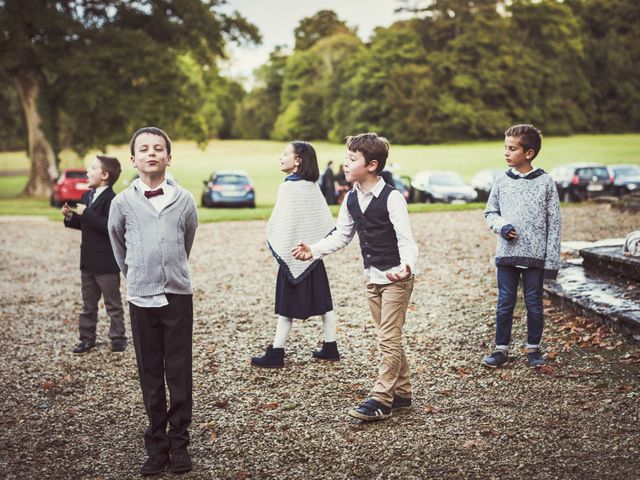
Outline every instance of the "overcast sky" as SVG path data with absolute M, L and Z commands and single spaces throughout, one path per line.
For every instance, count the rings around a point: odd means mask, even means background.
M 223 73 L 232 76 L 251 77 L 253 70 L 266 62 L 269 54 L 276 45 L 286 45 L 292 48 L 294 44 L 294 31 L 302 18 L 312 16 L 320 10 L 327 9 L 332 10 L 351 27 L 357 27 L 358 34 L 362 40 L 367 41 L 376 26 L 388 26 L 402 17 L 393 11 L 402 4 L 396 0 L 229 0 L 223 11 L 238 11 L 247 19 L 258 27 L 262 35 L 262 44 L 258 46 L 240 48 L 234 45 L 230 47 L 230 60 L 223 65 Z M 247 85 L 251 85 L 250 80 Z

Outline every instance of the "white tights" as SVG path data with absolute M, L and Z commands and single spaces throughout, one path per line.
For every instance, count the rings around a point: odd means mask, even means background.
M 275 335 L 273 343 L 273 348 L 284 348 L 292 327 L 292 319 L 288 317 L 278 316 Z M 336 315 L 332 310 L 322 315 L 324 339 L 325 342 L 336 342 Z

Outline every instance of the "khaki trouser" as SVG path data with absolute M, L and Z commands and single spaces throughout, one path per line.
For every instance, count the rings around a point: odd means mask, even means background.
M 391 406 L 394 394 L 407 398 L 412 397 L 409 368 L 403 345 L 403 329 L 408 305 L 414 285 L 414 275 L 407 279 L 385 285 L 368 283 L 366 293 L 376 331 L 381 357 L 378 369 L 378 378 L 372 390 L 371 397 L 387 406 Z

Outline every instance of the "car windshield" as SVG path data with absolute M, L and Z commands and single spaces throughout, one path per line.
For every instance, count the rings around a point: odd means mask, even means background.
M 460 176 L 454 173 L 448 174 L 439 174 L 431 176 L 429 181 L 431 185 L 446 186 L 463 186 L 464 184 Z
M 603 179 L 608 180 L 609 177 L 607 169 L 604 167 L 592 167 L 590 168 L 586 168 L 580 169 L 576 172 L 578 176 L 581 180 L 590 180 L 594 177 L 597 177 L 599 179 Z
M 640 166 L 630 166 L 632 167 L 615 168 L 614 171 L 616 177 L 621 177 L 640 176 Z
M 229 185 L 238 185 L 243 186 L 249 184 L 249 180 L 246 176 L 238 175 L 219 175 L 215 177 L 213 184 L 220 185 L 224 184 Z
M 65 177 L 68 179 L 86 179 L 88 178 L 86 173 L 85 172 L 77 171 L 70 171 L 65 173 Z

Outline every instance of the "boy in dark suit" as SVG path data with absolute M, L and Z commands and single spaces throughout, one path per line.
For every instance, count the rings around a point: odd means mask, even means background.
M 61 210 L 65 227 L 78 229 L 82 231 L 80 254 L 81 286 L 82 290 L 83 308 L 79 316 L 80 343 L 73 350 L 73 354 L 84 354 L 95 348 L 98 307 L 99 298 L 103 296 L 107 313 L 111 320 L 109 335 L 113 352 L 123 352 L 127 345 L 124 323 L 124 314 L 120 291 L 120 271 L 113 254 L 107 227 L 109 210 L 115 194 L 112 187 L 119 177 L 121 170 L 120 163 L 116 158 L 98 155 L 87 171 L 90 189 L 82 197 L 74 213 L 66 202 Z

